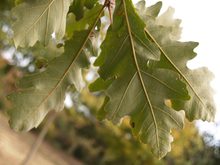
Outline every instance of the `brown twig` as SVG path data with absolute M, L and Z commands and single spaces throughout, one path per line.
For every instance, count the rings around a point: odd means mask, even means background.
M 37 152 L 44 139 L 44 138 L 46 135 L 51 124 L 56 118 L 58 113 L 54 112 L 52 112 L 49 116 L 43 128 L 37 138 L 37 139 L 31 147 L 28 154 L 26 156 L 23 162 L 22 161 L 22 165 L 26 165 L 30 164 L 30 162 Z
M 105 5 L 108 9 L 110 21 L 111 25 L 113 21 L 112 20 L 112 12 L 115 6 L 115 0 L 106 0 L 104 4 L 104 7 Z

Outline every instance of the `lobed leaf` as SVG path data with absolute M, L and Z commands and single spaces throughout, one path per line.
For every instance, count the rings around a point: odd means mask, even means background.
M 181 28 L 179 26 L 181 21 L 177 19 L 172 19 L 173 9 L 169 8 L 164 14 L 157 18 L 151 19 L 148 16 L 148 19 L 143 19 L 147 25 L 145 29 L 146 33 L 151 40 L 157 45 L 161 52 L 161 57 L 159 61 L 149 61 L 149 65 L 153 68 L 163 68 L 170 69 L 178 73 L 182 79 L 187 85 L 187 88 L 192 99 L 185 101 L 176 99 L 172 100 L 172 104 L 174 109 L 180 110 L 184 110 L 186 113 L 186 117 L 191 121 L 196 119 L 200 119 L 209 121 L 213 121 L 214 119 L 216 109 L 213 98 L 213 91 L 209 84 L 213 76 L 211 72 L 205 67 L 192 70 L 187 67 L 187 62 L 192 59 L 196 57 L 196 53 L 193 51 L 199 44 L 195 42 L 183 42 L 177 41 L 180 37 Z M 141 10 L 138 12 L 143 14 Z
M 185 84 L 181 80 L 176 72 L 166 69 L 151 69 L 149 62 L 160 60 L 160 50 L 144 32 L 145 25 L 137 14 L 132 4 L 131 0 L 123 0 L 119 1 L 116 1 L 116 7 L 113 20 L 115 21 L 108 30 L 106 38 L 101 47 L 102 51 L 96 62 L 100 67 L 99 71 L 101 78 L 107 82 L 102 82 L 99 78 L 93 86 L 98 86 L 98 88 L 107 88 L 106 93 L 108 97 L 105 102 L 104 106 L 100 112 L 100 116 L 107 118 L 116 123 L 125 116 L 130 116 L 132 129 L 135 135 L 139 137 L 142 142 L 150 144 L 153 152 L 160 158 L 164 156 L 171 149 L 170 144 L 172 140 L 170 133 L 172 128 L 182 128 L 184 121 L 184 111 L 175 111 L 171 106 L 167 105 L 167 101 L 174 99 L 187 100 L 190 98 Z M 109 86 L 109 80 L 113 81 Z
M 73 38 L 65 43 L 64 54 L 52 60 L 48 65 L 47 69 L 43 72 L 31 75 L 23 78 L 20 82 L 18 91 L 9 95 L 9 98 L 12 102 L 13 108 L 8 112 L 10 119 L 10 124 L 13 129 L 19 131 L 26 131 L 38 126 L 48 112 L 51 110 L 59 111 L 63 109 L 64 103 L 65 93 L 67 88 L 70 84 L 74 84 L 77 89 L 80 90 L 83 84 L 82 83 L 81 68 L 88 65 L 88 60 L 86 54 L 86 49 L 89 38 L 99 19 L 103 11 L 103 7 L 100 5 L 95 6 L 90 12 L 94 14 L 94 10 L 96 11 L 94 17 L 92 17 L 91 24 L 89 24 L 87 30 L 75 31 Z
M 211 121 L 214 117 L 215 112 L 215 108 L 212 96 L 212 90 L 209 85 L 212 75 L 206 68 L 201 68 L 192 70 L 187 67 L 187 62 L 197 56 L 193 49 L 199 44 L 195 42 L 182 42 L 178 41 L 181 31 L 180 20 L 172 19 L 173 9 L 171 8 L 161 16 L 158 16 L 163 3 L 159 2 L 152 6 L 147 8 L 145 6 L 145 1 L 140 1 L 137 5 L 135 10 L 131 0 L 117 0 L 114 15 L 114 22 L 109 28 L 105 39 L 101 46 L 101 53 L 95 63 L 99 68 L 100 78 L 95 81 L 90 87 L 91 91 L 104 90 L 107 96 L 104 104 L 99 113 L 99 118 L 107 118 L 117 124 L 124 116 L 130 116 L 130 121 L 133 133 L 143 142 L 150 144 L 154 154 L 161 158 L 171 149 L 170 143 L 172 142 L 171 129 L 183 127 L 185 114 L 189 120 L 200 119 Z M 25 77 L 20 81 L 18 91 L 10 95 L 9 97 L 13 104 L 13 108 L 9 112 L 11 127 L 16 130 L 23 131 L 29 130 L 34 127 L 38 126 L 45 116 L 51 110 L 59 111 L 63 109 L 63 104 L 66 90 L 70 84 L 74 84 L 79 91 L 83 85 L 81 74 L 81 68 L 87 67 L 88 63 L 87 54 L 91 47 L 91 43 L 89 39 L 101 17 L 104 8 L 96 4 L 97 0 L 90 1 L 88 0 L 75 0 L 71 10 L 75 15 L 69 15 L 69 26 L 74 25 L 72 29 L 67 28 L 67 38 L 72 38 L 65 43 L 64 54 L 52 60 L 48 65 L 45 71 Z M 47 44 L 53 32 L 55 32 L 58 39 L 62 38 L 65 32 L 66 15 L 71 2 L 71 0 L 37 0 L 35 1 L 21 4 L 14 9 L 14 13 L 18 16 L 14 26 L 13 26 L 15 34 L 14 39 L 16 46 L 32 46 L 38 41 Z M 84 6 L 88 9 L 93 8 L 87 12 L 84 12 Z M 60 4 L 63 10 L 58 10 Z

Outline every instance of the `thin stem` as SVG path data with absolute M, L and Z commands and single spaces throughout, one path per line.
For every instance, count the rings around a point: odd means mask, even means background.
M 22 165 L 28 165 L 33 158 L 37 152 L 45 137 L 51 124 L 53 123 L 56 118 L 58 113 L 54 112 L 50 114 L 43 128 L 38 136 L 36 141 L 33 144 L 30 149 L 28 154 L 26 156 L 23 162 L 22 161 Z

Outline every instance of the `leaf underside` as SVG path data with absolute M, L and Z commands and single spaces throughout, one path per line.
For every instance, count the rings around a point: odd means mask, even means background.
M 210 79 L 206 77 L 211 74 L 204 68 L 196 70 L 191 70 L 186 67 L 186 62 L 196 56 L 193 50 L 198 44 L 194 42 L 188 42 L 182 43 L 173 39 L 179 39 L 181 29 L 179 28 L 180 20 L 174 20 L 166 16 L 168 20 L 164 21 L 164 16 L 157 17 L 162 5 L 160 2 L 146 9 L 144 1 L 139 2 L 135 11 L 131 0 L 116 1 L 116 7 L 113 18 L 114 22 L 109 28 L 105 39 L 101 46 L 102 52 L 94 64 L 100 67 L 99 72 L 100 78 L 92 84 L 92 87 L 98 86 L 105 90 L 107 97 L 105 104 L 99 113 L 99 117 L 111 120 L 115 123 L 119 122 L 124 116 L 130 116 L 132 129 L 135 135 L 139 137 L 142 142 L 150 144 L 154 154 L 161 158 L 171 149 L 170 144 L 172 140 L 170 133 L 172 128 L 183 128 L 185 113 L 189 120 L 199 119 L 208 120 L 213 120 L 215 109 L 209 83 Z M 165 13 L 169 16 L 173 15 L 171 9 Z M 206 80 L 201 79 L 205 75 Z M 161 23 L 166 22 L 164 26 Z
M 54 32 L 57 40 L 61 40 L 65 33 L 66 23 L 66 16 L 69 9 L 70 3 L 71 5 L 72 0 L 39 0 L 31 2 L 23 3 L 12 10 L 13 14 L 16 18 L 17 19 L 12 28 L 13 28 L 14 32 L 14 42 L 16 47 L 20 46 L 23 47 L 28 46 L 32 46 L 38 41 L 42 42 L 43 44 L 47 45 L 52 36 L 51 36 Z
M 132 0 L 117 0 L 113 18 L 113 22 L 108 29 L 105 39 L 101 45 L 101 52 L 94 64 L 99 67 L 98 71 L 100 76 L 89 88 L 93 91 L 104 91 L 106 95 L 105 103 L 99 112 L 99 116 L 102 120 L 106 118 L 117 124 L 124 116 L 129 116 L 132 130 L 133 132 L 141 141 L 150 145 L 154 154 L 160 159 L 170 151 L 172 139 L 171 130 L 175 128 L 183 128 L 185 115 L 188 120 L 202 119 L 209 121 L 213 120 L 215 112 L 212 90 L 209 85 L 212 75 L 206 68 L 200 68 L 193 70 L 186 67 L 187 62 L 197 56 L 193 49 L 199 44 L 195 42 L 182 42 L 178 41 L 181 33 L 180 20 L 171 18 L 174 11 L 171 7 L 163 14 L 158 16 L 162 5 L 161 1 L 148 8 L 145 7 L 145 1 L 140 1 L 134 8 Z M 26 131 L 38 126 L 48 112 L 51 110 L 59 111 L 63 109 L 66 89 L 73 84 L 79 91 L 83 86 L 83 82 L 81 72 L 82 68 L 88 67 L 89 63 L 86 52 L 92 50 L 89 39 L 101 17 L 105 6 L 95 5 L 98 0 L 90 1 L 83 1 L 75 0 L 70 11 L 72 11 L 72 29 L 67 29 L 67 34 L 70 39 L 65 42 L 64 53 L 50 61 L 45 71 L 25 77 L 18 84 L 19 90 L 8 96 L 13 106 L 9 113 L 11 127 L 18 131 Z M 17 19 L 13 27 L 14 31 L 14 41 L 16 47 L 32 46 L 38 41 L 47 45 L 54 31 L 56 35 L 56 39 L 61 40 L 65 33 L 66 16 L 72 0 L 35 0 L 37 1 L 24 3 L 14 8 L 13 11 Z M 84 6 L 87 8 L 85 13 Z
M 160 61 L 150 61 L 149 64 L 152 68 L 159 68 L 170 69 L 178 73 L 183 81 L 187 86 L 188 91 L 191 98 L 190 100 L 186 101 L 175 99 L 172 100 L 172 104 L 174 109 L 179 110 L 184 110 L 186 114 L 187 119 L 191 121 L 196 119 L 200 119 L 213 122 L 216 110 L 213 98 L 213 91 L 210 86 L 210 82 L 213 77 L 212 73 L 206 68 L 204 67 L 192 70 L 187 67 L 187 62 L 192 59 L 196 57 L 196 54 L 193 50 L 198 46 L 198 42 L 181 42 L 174 40 L 180 38 L 181 29 L 179 26 L 181 21 L 172 19 L 173 9 L 169 8 L 164 14 L 154 21 L 150 18 L 144 20 L 147 26 L 146 26 L 145 30 L 150 39 L 153 40 L 161 51 L 161 56 Z
M 10 117 L 10 124 L 12 128 L 18 131 L 26 131 L 38 126 L 48 112 L 52 110 L 59 111 L 63 109 L 64 105 L 65 94 L 66 90 L 69 85 L 74 84 L 76 89 L 80 90 L 83 85 L 81 73 L 81 68 L 87 67 L 89 63 L 86 54 L 86 49 L 89 38 L 104 8 L 100 5 L 98 5 L 90 11 L 88 11 L 93 13 L 91 24 L 87 30 L 78 31 L 74 33 L 73 38 L 65 42 L 64 54 L 56 58 L 49 62 L 48 67 L 45 71 L 22 78 L 17 86 L 19 87 L 18 92 L 13 93 L 7 97 L 12 101 L 13 108 L 8 112 Z

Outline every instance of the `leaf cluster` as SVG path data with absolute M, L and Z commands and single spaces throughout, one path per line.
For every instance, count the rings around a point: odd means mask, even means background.
M 98 69 L 99 77 L 90 87 L 91 91 L 105 94 L 106 99 L 98 115 L 99 119 L 107 119 L 118 124 L 124 117 L 129 116 L 130 126 L 134 135 L 143 142 L 150 145 L 153 153 L 160 159 L 170 151 L 172 139 L 171 130 L 175 128 L 183 128 L 185 116 L 190 121 L 197 119 L 212 121 L 214 117 L 215 111 L 212 95 L 212 90 L 209 85 L 212 75 L 206 67 L 192 70 L 187 67 L 187 62 L 197 56 L 193 49 L 199 44 L 195 42 L 178 42 L 181 33 L 180 20 L 171 19 L 172 8 L 164 14 L 158 17 L 162 5 L 161 1 L 147 8 L 145 6 L 145 1 L 140 1 L 135 7 L 131 0 L 117 0 L 114 8 L 113 21 L 106 32 L 104 41 L 97 37 L 95 42 L 101 42 L 100 53 L 94 64 Z M 97 32 L 101 34 L 100 30 L 107 20 L 104 10 L 113 7 L 113 0 L 107 0 L 102 6 L 98 1 L 62 0 L 38 0 L 21 3 L 12 10 L 16 19 L 12 27 L 14 31 L 14 42 L 16 47 L 36 46 L 36 42 L 41 43 L 46 47 L 52 39 L 60 47 L 64 46 L 63 54 L 50 60 L 42 71 L 22 78 L 19 82 L 17 91 L 8 96 L 12 103 L 12 108 L 8 113 L 10 117 L 10 124 L 13 129 L 20 131 L 26 131 L 38 126 L 50 110 L 59 111 L 63 110 L 66 91 L 73 85 L 79 92 L 84 86 L 82 72 L 83 68 L 89 68 L 90 57 L 95 54 L 92 39 Z

